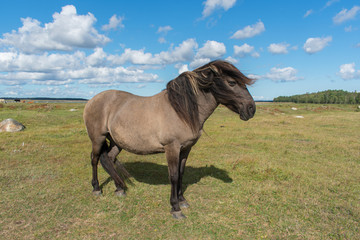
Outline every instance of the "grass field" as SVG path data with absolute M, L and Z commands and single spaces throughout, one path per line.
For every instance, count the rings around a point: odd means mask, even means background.
M 186 189 L 185 196 L 192 207 L 183 211 L 188 218 L 179 222 L 171 218 L 169 205 L 170 187 L 167 176 L 167 167 L 164 155 L 139 156 L 123 152 L 119 157 L 132 176 L 126 198 L 117 198 L 114 194 L 115 186 L 103 169 L 99 167 L 99 179 L 103 189 L 103 197 L 92 196 L 90 154 L 90 144 L 82 119 L 83 103 L 46 103 L 40 104 L 0 104 L 0 119 L 13 118 L 26 125 L 26 131 L 15 133 L 0 133 L 0 235 L 2 239 L 360 239 L 360 114 L 354 105 L 328 105 L 258 104 L 255 118 L 247 122 L 241 121 L 238 116 L 220 106 L 205 124 L 205 133 L 190 154 L 184 180 Z

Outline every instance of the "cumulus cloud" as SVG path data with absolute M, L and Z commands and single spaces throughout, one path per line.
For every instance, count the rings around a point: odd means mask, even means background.
M 145 51 L 145 49 L 135 50 L 127 48 L 122 54 L 118 55 L 108 54 L 100 47 L 94 49 L 92 53 L 88 55 L 85 52 L 77 51 L 71 54 L 58 53 L 28 54 L 12 51 L 4 52 L 0 52 L 0 84 L 11 85 L 24 84 L 61 85 L 73 83 L 115 85 L 124 82 L 154 82 L 158 81 L 158 75 L 144 72 L 145 68 L 156 68 L 156 66 L 162 66 L 177 63 L 189 62 L 193 60 L 198 46 L 195 39 L 187 39 L 178 45 L 160 53 L 154 54 Z M 221 54 L 215 46 L 213 55 Z M 119 65 L 124 65 L 128 64 L 132 65 L 128 67 L 119 67 Z M 203 45 L 207 49 L 209 44 Z M 199 55 L 206 56 L 205 52 Z M 182 67 L 183 71 L 186 68 Z
M 180 74 L 184 72 L 189 71 L 188 66 L 187 64 L 176 64 L 175 67 L 176 68 L 178 69 L 178 73 Z
M 238 63 L 238 60 L 237 59 L 230 56 L 225 59 L 225 60 L 233 64 L 234 64 Z
M 86 57 L 80 54 L 76 60 L 76 64 L 71 66 L 72 63 L 75 63 L 75 58 L 64 60 L 65 56 L 59 55 L 52 56 L 48 55 L 42 56 L 38 56 L 37 60 L 35 56 L 27 56 L 33 61 L 32 64 L 36 65 L 44 60 L 51 60 L 53 57 L 53 62 L 48 62 L 47 65 L 39 66 L 35 69 L 31 66 L 27 66 L 27 61 L 23 61 L 23 66 L 17 69 L 15 65 L 13 71 L 9 71 L 11 69 L 6 69 L 7 71 L 0 73 L 0 84 L 10 85 L 25 84 L 59 85 L 69 84 L 74 82 L 90 84 L 105 84 L 116 85 L 125 82 L 145 82 L 149 81 L 153 82 L 158 80 L 158 76 L 155 74 L 145 73 L 142 69 L 120 67 L 102 66 L 91 66 L 86 64 Z M 23 56 L 19 55 L 13 59 L 14 62 Z M 63 63 L 59 66 L 55 63 Z
M 355 6 L 349 10 L 348 9 L 344 9 L 338 13 L 338 14 L 333 17 L 333 22 L 336 24 L 340 24 L 344 22 L 355 18 L 357 14 L 360 10 L 360 6 Z
M 287 54 L 288 52 L 289 51 L 287 49 L 290 45 L 286 43 L 273 43 L 268 46 L 268 51 L 273 54 Z
M 111 55 L 106 58 L 113 64 L 116 65 L 121 65 L 126 63 L 137 64 L 159 64 L 159 62 L 156 62 L 152 53 L 146 53 L 144 49 L 137 50 L 133 50 L 127 47 L 121 55 Z
M 263 78 L 272 80 L 278 82 L 283 82 L 296 81 L 301 79 L 303 78 L 299 77 L 296 76 L 298 71 L 295 69 L 291 67 L 279 68 L 274 67 L 270 69 L 270 72 L 262 76 L 257 76 L 254 78 Z
M 338 74 L 342 79 L 347 80 L 356 79 L 360 79 L 360 70 L 356 70 L 355 67 L 355 63 L 350 63 L 348 64 L 344 64 L 340 66 L 340 69 Z
M 0 72 L 38 72 L 36 73 L 43 72 L 47 73 L 61 70 L 81 67 L 81 63 L 85 58 L 85 53 L 78 51 L 72 54 L 52 54 L 46 53 L 39 55 L 32 55 L 15 52 L 0 52 Z
M 308 38 L 305 43 L 303 47 L 304 50 L 309 54 L 313 54 L 322 50 L 332 41 L 332 37 L 330 35 L 329 37 L 321 38 Z
M 145 49 L 133 50 L 128 48 L 123 51 L 125 52 L 120 55 L 110 55 L 106 58 L 110 61 L 115 65 L 121 65 L 127 63 L 143 65 L 166 65 L 181 62 L 191 61 L 195 54 L 195 50 L 199 47 L 195 39 L 187 39 L 175 47 L 171 47 L 168 51 L 163 51 L 159 53 L 155 54 L 150 53 L 145 51 Z
M 233 7 L 235 5 L 236 1 L 237 0 L 206 0 L 206 1 L 202 3 L 205 5 L 202 13 L 203 18 L 205 18 L 211 15 L 215 10 L 223 8 L 221 9 L 224 9 L 226 11 Z
M 190 61 L 193 59 L 195 53 L 195 49 L 197 49 L 198 45 L 195 39 L 188 39 L 184 41 L 178 46 L 167 51 L 160 52 L 159 54 L 155 54 L 156 63 L 157 62 L 159 62 L 159 64 L 173 64 L 171 63 Z
M 110 19 L 108 24 L 102 26 L 102 30 L 106 31 L 111 30 L 115 30 L 119 28 L 123 28 L 124 26 L 122 22 L 124 19 L 124 17 L 119 17 L 115 14 L 116 15 L 113 15 Z
M 70 51 L 76 48 L 93 48 L 105 44 L 111 40 L 103 35 L 99 34 L 93 26 L 97 19 L 90 13 L 86 15 L 78 15 L 75 7 L 71 5 L 68 5 L 63 7 L 61 12 L 53 14 L 53 22 L 47 23 L 42 27 L 41 24 L 38 20 L 30 18 L 21 18 L 23 25 L 17 31 L 13 31 L 10 33 L 5 33 L 0 41 L 0 44 L 14 47 L 22 52 L 31 53 L 56 50 L 65 51 Z
M 189 65 L 190 69 L 194 69 L 203 65 L 211 61 L 212 60 L 222 57 L 226 52 L 226 48 L 224 44 L 220 42 L 208 40 L 208 41 L 204 43 L 203 47 L 199 49 L 197 49 L 197 52 L 194 57 L 191 61 Z
M 260 56 L 261 55 L 257 52 L 256 52 L 254 47 L 246 43 L 240 46 L 234 45 L 234 56 L 242 58 L 243 57 L 245 57 L 251 55 L 251 56 L 256 58 Z
M 189 65 L 191 69 L 194 69 L 203 65 L 206 64 L 212 60 L 209 58 L 196 58 L 198 59 L 194 59 Z
M 91 66 L 102 66 L 106 64 L 106 61 L 107 55 L 103 50 L 102 48 L 96 48 L 93 53 L 86 58 L 86 63 Z
M 253 37 L 260 34 L 265 31 L 265 27 L 262 21 L 260 20 L 255 24 L 246 26 L 246 27 L 235 32 L 231 37 L 233 39 L 244 39 Z
M 204 45 L 203 47 L 199 49 L 195 57 L 198 58 L 212 58 L 210 59 L 218 58 L 222 56 L 226 53 L 226 48 L 224 44 L 224 43 L 213 41 L 208 40 Z

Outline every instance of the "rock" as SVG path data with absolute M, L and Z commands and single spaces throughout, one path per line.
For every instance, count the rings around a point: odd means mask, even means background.
M 77 111 L 77 109 L 70 109 L 69 111 L 73 112 Z
M 294 107 L 290 108 L 295 111 L 298 109 Z
M 13 119 L 10 118 L 5 120 L 0 123 L 0 132 L 16 132 L 24 130 L 25 126 L 17 121 Z
M 295 118 L 303 119 L 305 117 L 300 115 L 299 116 L 295 116 Z

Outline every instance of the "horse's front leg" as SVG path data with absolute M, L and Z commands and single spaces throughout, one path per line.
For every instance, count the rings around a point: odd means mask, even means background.
M 179 203 L 178 188 L 179 184 L 180 166 L 180 144 L 174 142 L 165 146 L 165 151 L 168 164 L 169 179 L 171 184 L 171 190 L 170 203 L 172 207 L 172 208 L 171 212 L 174 218 L 179 219 L 185 218 L 181 211 Z
M 190 206 L 186 200 L 183 195 L 184 192 L 183 191 L 182 183 L 183 177 L 185 171 L 185 167 L 188 156 L 190 152 L 191 148 L 189 148 L 181 151 L 180 156 L 180 164 L 179 175 L 178 194 L 180 207 L 185 208 L 191 207 Z

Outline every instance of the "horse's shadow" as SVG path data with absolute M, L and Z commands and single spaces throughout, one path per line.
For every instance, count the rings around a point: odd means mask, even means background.
M 136 181 L 152 185 L 163 185 L 170 184 L 168 176 L 168 169 L 167 165 L 160 165 L 155 163 L 147 162 L 126 162 L 128 163 L 123 163 L 123 165 L 129 173 Z M 202 178 L 209 176 L 213 177 L 222 181 L 228 183 L 232 182 L 232 178 L 228 174 L 227 170 L 220 169 L 212 165 L 211 166 L 199 167 L 186 166 L 183 181 L 183 186 L 184 190 L 190 185 L 198 183 Z M 101 184 L 101 188 L 108 184 L 112 180 L 110 176 L 106 181 Z M 131 177 L 126 180 L 131 183 Z

